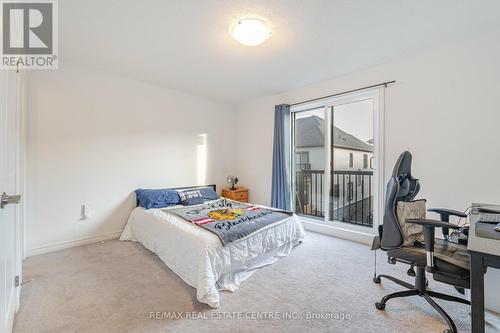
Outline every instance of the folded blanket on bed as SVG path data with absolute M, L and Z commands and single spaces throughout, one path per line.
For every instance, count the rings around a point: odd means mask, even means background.
M 174 208 L 163 211 L 174 214 L 207 230 L 217 235 L 224 246 L 243 238 L 265 227 L 292 215 L 292 213 L 276 209 L 263 208 L 253 205 L 228 200 L 224 198 L 213 202 L 198 206 Z

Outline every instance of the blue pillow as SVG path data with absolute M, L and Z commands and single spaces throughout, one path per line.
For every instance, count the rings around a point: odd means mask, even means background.
M 208 200 L 214 200 L 219 199 L 220 196 L 211 188 L 207 187 L 203 187 L 205 188 L 200 188 L 199 190 L 201 194 L 203 199 Z
M 146 191 L 146 189 L 137 189 L 135 190 L 136 198 L 138 199 L 141 193 L 144 193 L 142 192 Z
M 193 205 L 202 204 L 204 203 L 204 199 L 202 197 L 198 196 L 199 197 L 193 197 L 187 198 L 182 202 L 184 206 L 188 206 Z
M 139 189 L 135 191 L 137 198 L 139 206 L 140 206 L 146 209 L 155 208 L 161 208 L 169 206 L 178 204 L 180 203 L 180 199 L 177 191 L 169 189 Z

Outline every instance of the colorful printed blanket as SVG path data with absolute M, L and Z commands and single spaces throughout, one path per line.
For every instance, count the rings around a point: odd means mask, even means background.
M 223 198 L 213 202 L 201 205 L 164 210 L 165 212 L 174 214 L 207 230 L 217 235 L 224 246 L 243 238 L 267 226 L 292 215 L 292 213 L 280 210 L 260 207 L 253 205 L 227 200 Z

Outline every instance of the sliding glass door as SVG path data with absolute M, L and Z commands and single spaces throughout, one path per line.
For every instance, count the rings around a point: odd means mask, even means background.
M 382 130 L 380 112 L 380 91 L 375 89 L 329 99 L 319 103 L 292 108 L 292 177 L 295 212 L 304 216 L 347 228 L 355 228 L 371 227 L 378 224 L 382 191 L 379 180 L 382 171 L 379 165 L 379 157 L 382 150 Z
M 363 99 L 336 105 L 329 107 L 329 111 L 331 119 L 330 131 L 331 143 L 330 147 L 331 155 L 331 169 L 329 201 L 330 215 L 330 220 L 366 226 L 373 226 L 373 162 L 374 154 L 373 99 Z
M 295 212 L 306 215 L 310 217 L 323 219 L 325 215 L 325 204 L 323 196 L 325 181 L 325 166 L 326 160 L 325 155 L 325 110 L 323 106 L 315 109 L 304 110 L 300 112 L 294 112 L 292 118 L 293 124 L 293 143 L 294 141 L 292 164 L 292 175 L 294 175 L 293 183 L 295 184 L 294 199 Z

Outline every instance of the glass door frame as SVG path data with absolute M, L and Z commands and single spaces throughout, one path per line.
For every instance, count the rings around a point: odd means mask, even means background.
M 343 230 L 355 232 L 376 234 L 378 227 L 383 222 L 383 205 L 385 192 L 383 184 L 384 180 L 384 160 L 385 146 L 384 109 L 385 99 L 383 87 L 379 87 L 341 95 L 291 107 L 291 114 L 310 110 L 323 108 L 324 120 L 325 145 L 324 148 L 325 163 L 323 185 L 323 207 L 325 208 L 323 221 L 305 216 L 308 222 L 319 223 Z M 374 139 L 373 184 L 375 192 L 373 198 L 373 220 L 372 227 L 352 224 L 339 221 L 330 220 L 330 211 L 329 207 L 330 203 L 331 165 L 331 154 L 332 150 L 331 133 L 333 107 L 373 98 L 373 129 Z M 290 169 L 290 178 L 293 194 L 295 190 L 295 177 L 294 173 L 295 157 L 294 151 L 295 143 L 293 116 L 289 118 L 291 123 L 290 154 L 291 158 Z M 292 198 L 292 204 L 295 209 L 295 195 Z

